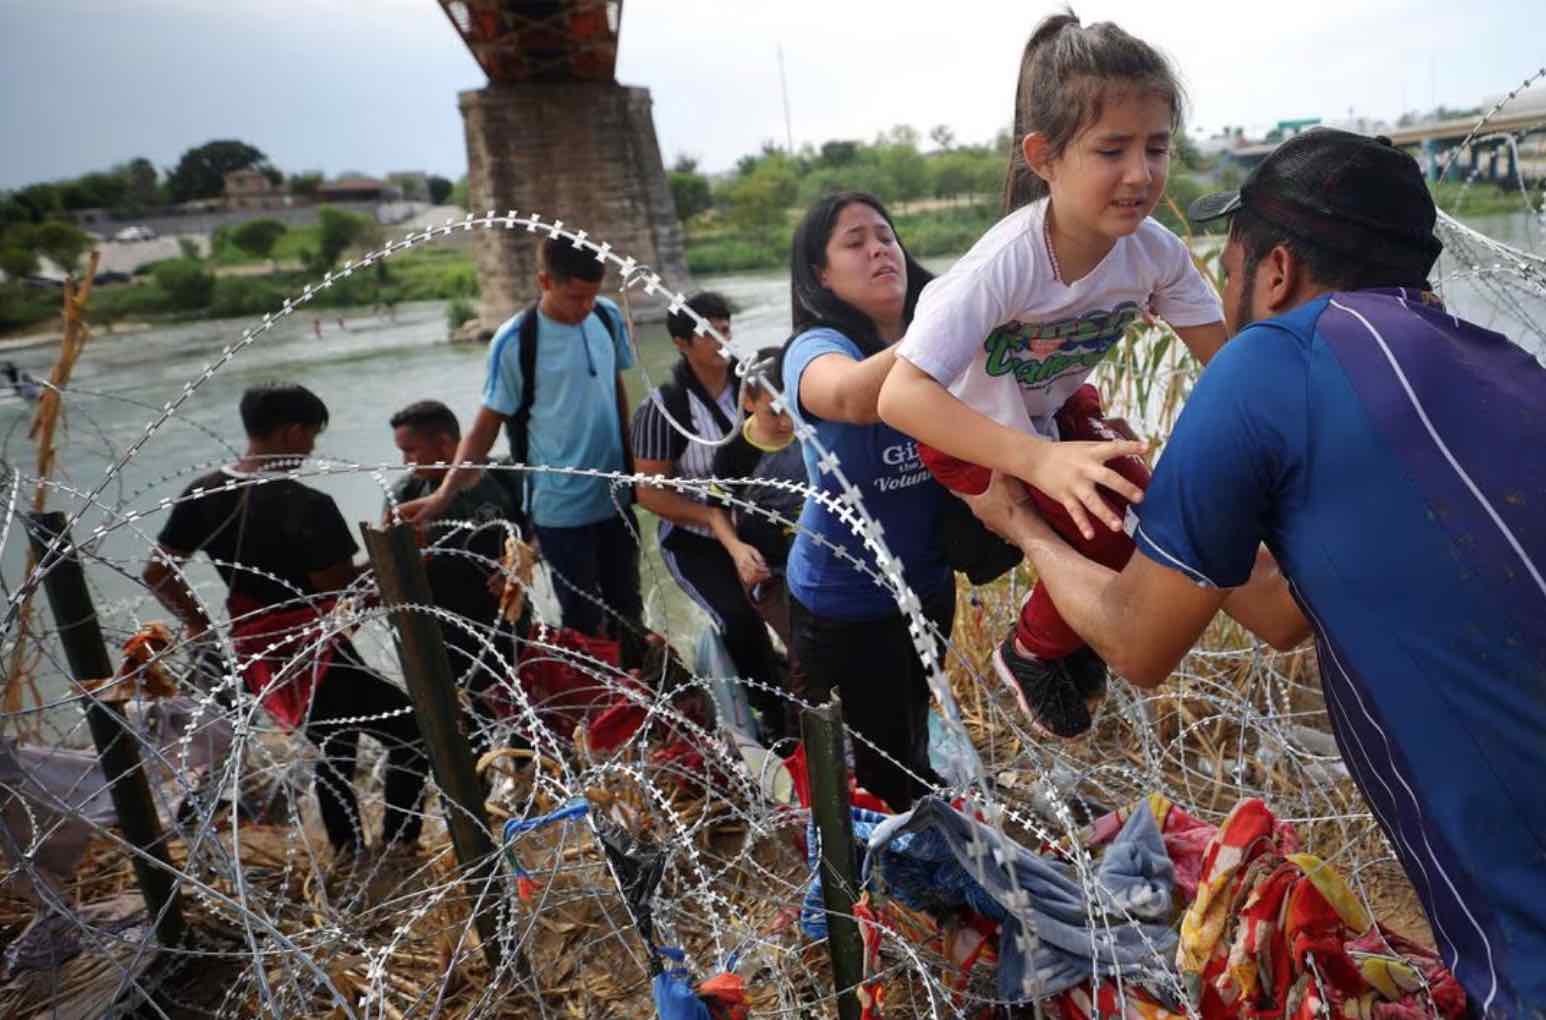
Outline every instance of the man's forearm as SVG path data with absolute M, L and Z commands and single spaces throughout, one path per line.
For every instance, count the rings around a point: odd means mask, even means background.
M 640 507 L 676 524 L 700 527 L 713 531 L 713 517 L 716 513 L 723 517 L 723 511 L 698 502 L 676 490 L 641 483 L 636 486 L 636 497 Z
M 438 490 L 450 496 L 472 485 L 481 474 L 481 468 L 477 466 L 485 462 L 505 420 L 504 416 L 485 408 L 480 408 L 471 428 L 460 440 L 454 459 L 456 465 L 447 472 Z
M 632 462 L 631 430 L 629 426 L 630 416 L 629 400 L 625 380 L 620 372 L 616 375 L 615 386 L 616 399 L 621 435 L 621 442 L 625 467 Z
M 162 606 L 185 625 L 189 631 L 196 634 L 208 628 L 209 619 L 185 582 L 172 565 L 161 561 L 152 561 L 146 568 L 143 578 L 151 593 Z
M 1311 633 L 1310 624 L 1294 600 L 1285 577 L 1269 551 L 1263 547 L 1259 549 L 1252 574 L 1247 584 L 1230 592 L 1223 604 L 1224 611 L 1248 630 L 1280 651 L 1288 651 L 1303 642 Z
M 1020 546 L 1032 563 L 1064 621 L 1108 662 L 1117 660 L 1126 634 L 1126 611 L 1112 599 L 1112 584 L 1118 573 L 1084 556 L 1059 537 L 1029 506 L 1017 505 L 1013 512 L 1005 537 Z

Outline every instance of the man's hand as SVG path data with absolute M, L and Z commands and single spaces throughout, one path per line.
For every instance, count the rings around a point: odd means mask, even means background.
M 1033 518 L 1037 516 L 1029 503 L 1029 497 L 1024 485 L 1020 480 L 994 471 L 989 486 L 984 492 L 974 495 L 962 494 L 958 495 L 985 526 L 1009 542 L 1017 543 L 1015 536 L 1017 511 L 1029 512 Z
M 441 517 L 449 506 L 450 499 L 442 495 L 443 490 L 438 489 L 431 495 L 399 504 L 396 511 L 402 521 L 422 525 L 426 524 Z
M 754 585 L 771 577 L 771 573 L 759 551 L 748 543 L 736 542 L 734 546 L 728 549 L 735 563 L 738 575 L 743 586 L 749 589 Z
M 988 487 L 982 494 L 961 496 L 980 521 L 1006 541 L 1028 553 L 1031 544 L 1037 540 L 1058 539 L 1057 535 L 1036 510 L 1023 483 L 1018 479 L 995 471 Z

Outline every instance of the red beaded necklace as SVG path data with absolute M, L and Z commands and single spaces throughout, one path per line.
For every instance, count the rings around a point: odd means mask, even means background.
M 1050 203 L 1044 215 L 1043 226 L 1044 241 L 1053 272 L 1054 279 L 1060 283 L 1063 279 L 1060 265 L 1057 255 L 1053 246 L 1050 222 Z

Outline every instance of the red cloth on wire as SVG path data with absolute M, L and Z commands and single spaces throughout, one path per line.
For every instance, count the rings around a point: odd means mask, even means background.
M 282 726 L 292 730 L 303 724 L 313 692 L 331 666 L 339 636 L 328 634 L 323 620 L 336 604 L 336 598 L 319 598 L 315 603 L 271 608 L 247 596 L 232 593 L 227 600 L 233 645 L 241 665 L 244 685 Z

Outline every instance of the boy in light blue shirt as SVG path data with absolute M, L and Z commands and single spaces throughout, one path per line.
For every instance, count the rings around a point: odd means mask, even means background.
M 456 452 L 459 465 L 484 461 L 502 427 L 510 433 L 514 460 L 546 468 L 622 472 L 629 469 L 627 393 L 620 372 L 634 364 L 618 308 L 610 300 L 598 299 L 604 267 L 592 254 L 561 238 L 548 238 L 540 247 L 539 301 L 501 325 L 491 341 L 482 406 Z M 615 487 L 608 478 L 546 469 L 532 472 L 527 479 L 525 509 L 544 558 L 551 568 L 565 626 L 590 634 L 620 637 L 637 628 L 641 612 L 636 533 L 629 486 Z M 476 478 L 477 471 L 455 467 L 432 496 L 400 507 L 404 520 L 434 519 L 443 513 L 456 492 Z

